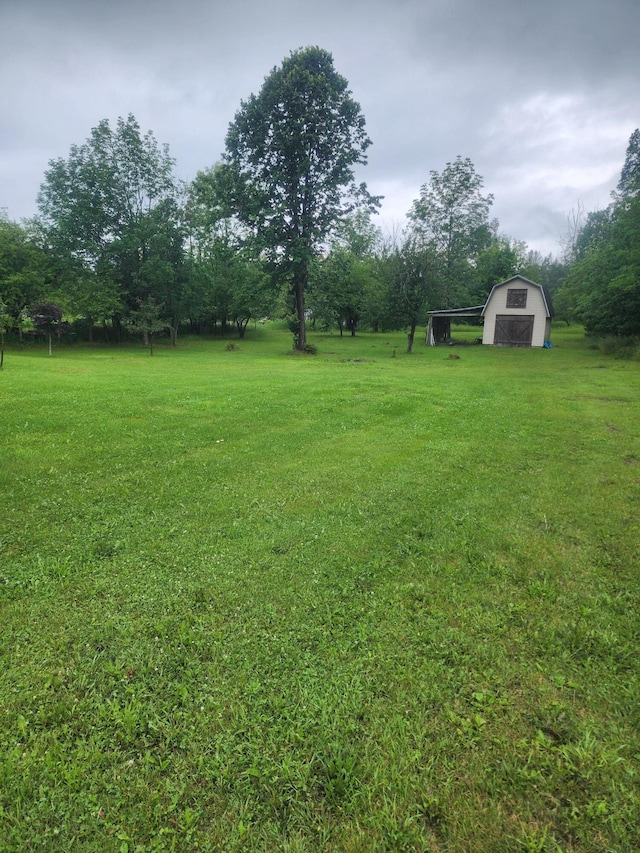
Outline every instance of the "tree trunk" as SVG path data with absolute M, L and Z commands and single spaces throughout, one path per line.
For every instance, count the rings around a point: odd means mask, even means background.
M 177 345 L 178 328 L 178 324 L 177 323 L 173 324 L 170 324 L 169 328 L 170 334 L 170 341 L 171 347 L 175 348 Z
M 294 284 L 296 305 L 296 309 L 298 320 L 298 334 L 296 342 L 296 349 L 303 351 L 306 346 L 305 306 L 304 305 L 304 292 L 305 278 L 302 273 L 296 273 L 294 279 Z
M 48 354 L 51 358 L 52 354 L 52 336 L 51 331 L 49 331 L 48 336 Z
M 407 354 L 411 354 L 415 335 L 416 323 L 412 323 L 410 330 L 407 336 Z
M 122 343 L 122 324 L 120 315 L 114 315 L 112 319 L 112 327 L 114 338 L 116 343 Z

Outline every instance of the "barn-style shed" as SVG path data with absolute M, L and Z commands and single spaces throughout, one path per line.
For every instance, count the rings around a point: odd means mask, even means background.
M 551 320 L 553 312 L 550 298 L 544 287 L 518 275 L 493 286 L 482 312 L 484 320 L 483 344 L 518 347 L 543 347 L 550 337 Z
M 482 338 L 478 338 L 478 343 L 499 346 L 526 347 L 543 347 L 549 339 L 553 310 L 549 295 L 543 286 L 517 275 L 493 287 L 484 306 L 430 311 L 426 339 L 429 346 L 450 342 L 451 337 L 450 330 L 451 322 L 457 319 L 483 318 L 484 323 Z

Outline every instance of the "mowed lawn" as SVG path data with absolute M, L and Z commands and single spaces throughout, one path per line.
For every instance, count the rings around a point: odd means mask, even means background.
M 228 351 L 226 340 L 183 340 L 177 348 L 101 347 L 9 348 L 0 377 L 0 851 L 456 851 L 632 851 L 640 849 L 639 765 L 640 745 L 640 362 L 618 360 L 589 348 L 579 329 L 555 330 L 552 350 L 514 350 L 472 346 L 404 351 L 403 335 L 361 334 L 354 339 L 311 333 L 317 356 L 293 356 L 288 332 L 261 326 Z

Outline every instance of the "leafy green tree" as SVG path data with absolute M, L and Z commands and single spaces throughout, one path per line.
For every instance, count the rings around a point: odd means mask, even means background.
M 7 317 L 7 330 L 19 327 L 21 316 L 28 307 L 44 296 L 51 270 L 48 258 L 38 243 L 31 229 L 8 220 L 5 216 L 0 215 L 0 299 L 4 304 L 4 310 Z
M 611 206 L 603 209 L 589 212 L 585 220 L 576 237 L 572 261 L 584 259 L 589 249 L 608 239 L 612 217 L 613 209 Z
M 197 272 L 197 278 L 203 285 L 202 298 L 203 318 L 209 317 L 219 324 L 224 335 L 229 323 L 233 323 L 242 339 L 250 321 L 270 315 L 277 297 L 277 289 L 268 273 L 259 247 L 228 207 L 228 197 L 219 191 L 220 167 L 198 173 L 190 187 L 187 211 L 192 261 Z
M 640 192 L 640 132 L 636 129 L 631 137 L 617 190 L 608 209 L 589 215 L 576 243 L 576 260 L 568 273 L 565 285 L 559 293 L 559 300 L 573 316 L 583 323 L 587 332 L 598 335 L 610 335 L 632 337 L 640 335 Z
M 237 282 L 233 292 L 231 304 L 231 317 L 237 329 L 239 337 L 243 339 L 248 324 L 251 320 L 255 320 L 269 316 L 273 310 L 276 296 L 268 276 L 258 263 L 240 258 Z
M 497 222 L 489 220 L 489 213 L 493 200 L 493 194 L 482 195 L 483 179 L 476 172 L 472 160 L 458 156 L 454 162 L 447 163 L 442 173 L 432 170 L 429 182 L 424 184 L 408 215 L 414 242 L 419 242 L 434 255 L 436 263 L 433 272 L 440 290 L 439 307 L 446 308 L 455 307 L 456 302 L 469 299 L 473 279 L 474 263 L 481 252 L 489 246 L 497 230 Z
M 493 286 L 522 271 L 525 261 L 525 247 L 523 243 L 511 240 L 505 236 L 499 235 L 492 238 L 486 247 L 480 250 L 477 256 L 472 275 L 472 283 L 470 287 L 470 293 L 472 304 L 480 304 L 484 303 Z
M 640 196 L 636 196 L 614 213 L 606 238 L 594 244 L 572 268 L 568 276 L 567 289 L 573 300 L 573 311 L 589 333 L 599 335 L 640 336 Z
M 630 137 L 626 153 L 625 160 L 617 187 L 616 197 L 619 199 L 628 199 L 635 198 L 640 192 L 640 129 L 636 129 Z
M 407 354 L 412 352 L 416 328 L 426 321 L 429 304 L 433 299 L 433 272 L 435 265 L 435 259 L 431 250 L 408 238 L 402 246 L 394 248 L 385 259 L 385 263 L 388 286 L 389 325 L 398 328 L 403 326 L 407 327 Z
M 346 249 L 355 257 L 361 259 L 370 259 L 378 256 L 383 244 L 383 240 L 380 228 L 371 221 L 371 211 L 361 209 L 356 211 L 339 222 L 336 228 L 335 236 L 332 242 L 334 247 L 340 246 Z
M 346 327 L 354 337 L 361 316 L 364 291 L 363 283 L 358 274 L 358 260 L 344 248 L 338 246 L 314 267 L 315 274 L 311 280 L 309 304 L 315 318 L 320 319 L 326 327 L 337 325 L 341 336 Z
M 354 167 L 366 163 L 366 151 L 370 144 L 360 106 L 351 96 L 347 81 L 335 71 L 331 54 L 317 46 L 296 50 L 267 76 L 258 95 L 252 95 L 242 104 L 229 128 L 223 162 L 215 174 L 218 195 L 226 200 L 226 206 L 249 231 L 257 247 L 267 253 L 280 275 L 290 286 L 297 318 L 296 348 L 306 348 L 305 300 L 310 268 L 314 254 L 343 218 L 359 207 L 374 210 L 380 202 L 368 193 L 365 184 L 355 185 Z
M 184 248 L 186 233 L 177 204 L 174 199 L 166 199 L 149 212 L 142 224 L 146 231 L 140 243 L 147 248 L 140 263 L 135 283 L 139 299 L 145 299 L 153 296 L 164 308 L 164 317 L 170 334 L 171 346 L 176 346 L 179 327 L 187 315 L 190 307 L 191 290 L 188 285 L 189 268 L 186 262 L 186 257 Z
M 126 120 L 119 118 L 114 130 L 105 118 L 94 128 L 85 144 L 72 146 L 69 157 L 50 161 L 38 198 L 42 226 L 52 252 L 59 256 L 67 255 L 82 271 L 76 279 L 76 289 L 84 284 L 89 285 L 87 297 L 81 303 L 90 318 L 104 312 L 105 294 L 114 294 L 114 285 L 125 305 L 133 309 L 138 299 L 144 299 L 159 289 L 158 262 L 174 266 L 181 261 L 175 251 L 175 240 L 169 252 L 161 237 L 168 231 L 175 230 L 180 187 L 173 175 L 174 162 L 166 146 L 159 146 L 151 132 L 142 135 L 136 119 L 130 114 Z M 93 292 L 97 297 L 95 306 L 87 305 Z M 112 309 L 117 313 L 119 306 L 115 304 Z
M 383 314 L 384 289 L 379 273 L 379 252 L 383 243 L 379 228 L 372 223 L 369 212 L 361 210 L 343 220 L 339 225 L 331 242 L 331 250 L 314 265 L 309 288 L 309 305 L 314 324 L 319 322 L 326 328 L 337 325 L 341 335 L 346 327 L 354 337 L 358 327 L 363 324 L 378 328 Z
M 150 296 L 139 300 L 137 309 L 130 312 L 127 319 L 127 324 L 134 334 L 140 334 L 143 339 L 144 345 L 149 347 L 149 351 L 151 356 L 153 355 L 153 341 L 154 335 L 159 333 L 167 328 L 167 322 L 162 318 L 163 310 L 163 306 L 155 302 L 154 297 Z
M 98 324 L 102 324 L 106 331 L 107 324 L 114 315 L 119 316 L 124 312 L 125 308 L 122 297 L 122 289 L 118 282 L 110 277 L 98 275 L 89 269 L 82 268 L 70 272 L 66 275 L 63 289 L 66 313 L 71 316 L 85 318 L 87 334 L 89 344 L 94 342 L 93 329 Z

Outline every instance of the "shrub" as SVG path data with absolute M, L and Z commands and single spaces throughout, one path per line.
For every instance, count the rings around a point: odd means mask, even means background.
M 640 343 L 637 338 L 629 336 L 610 335 L 604 337 L 599 340 L 599 349 L 606 354 L 621 359 L 632 359 L 637 357 L 640 353 Z

